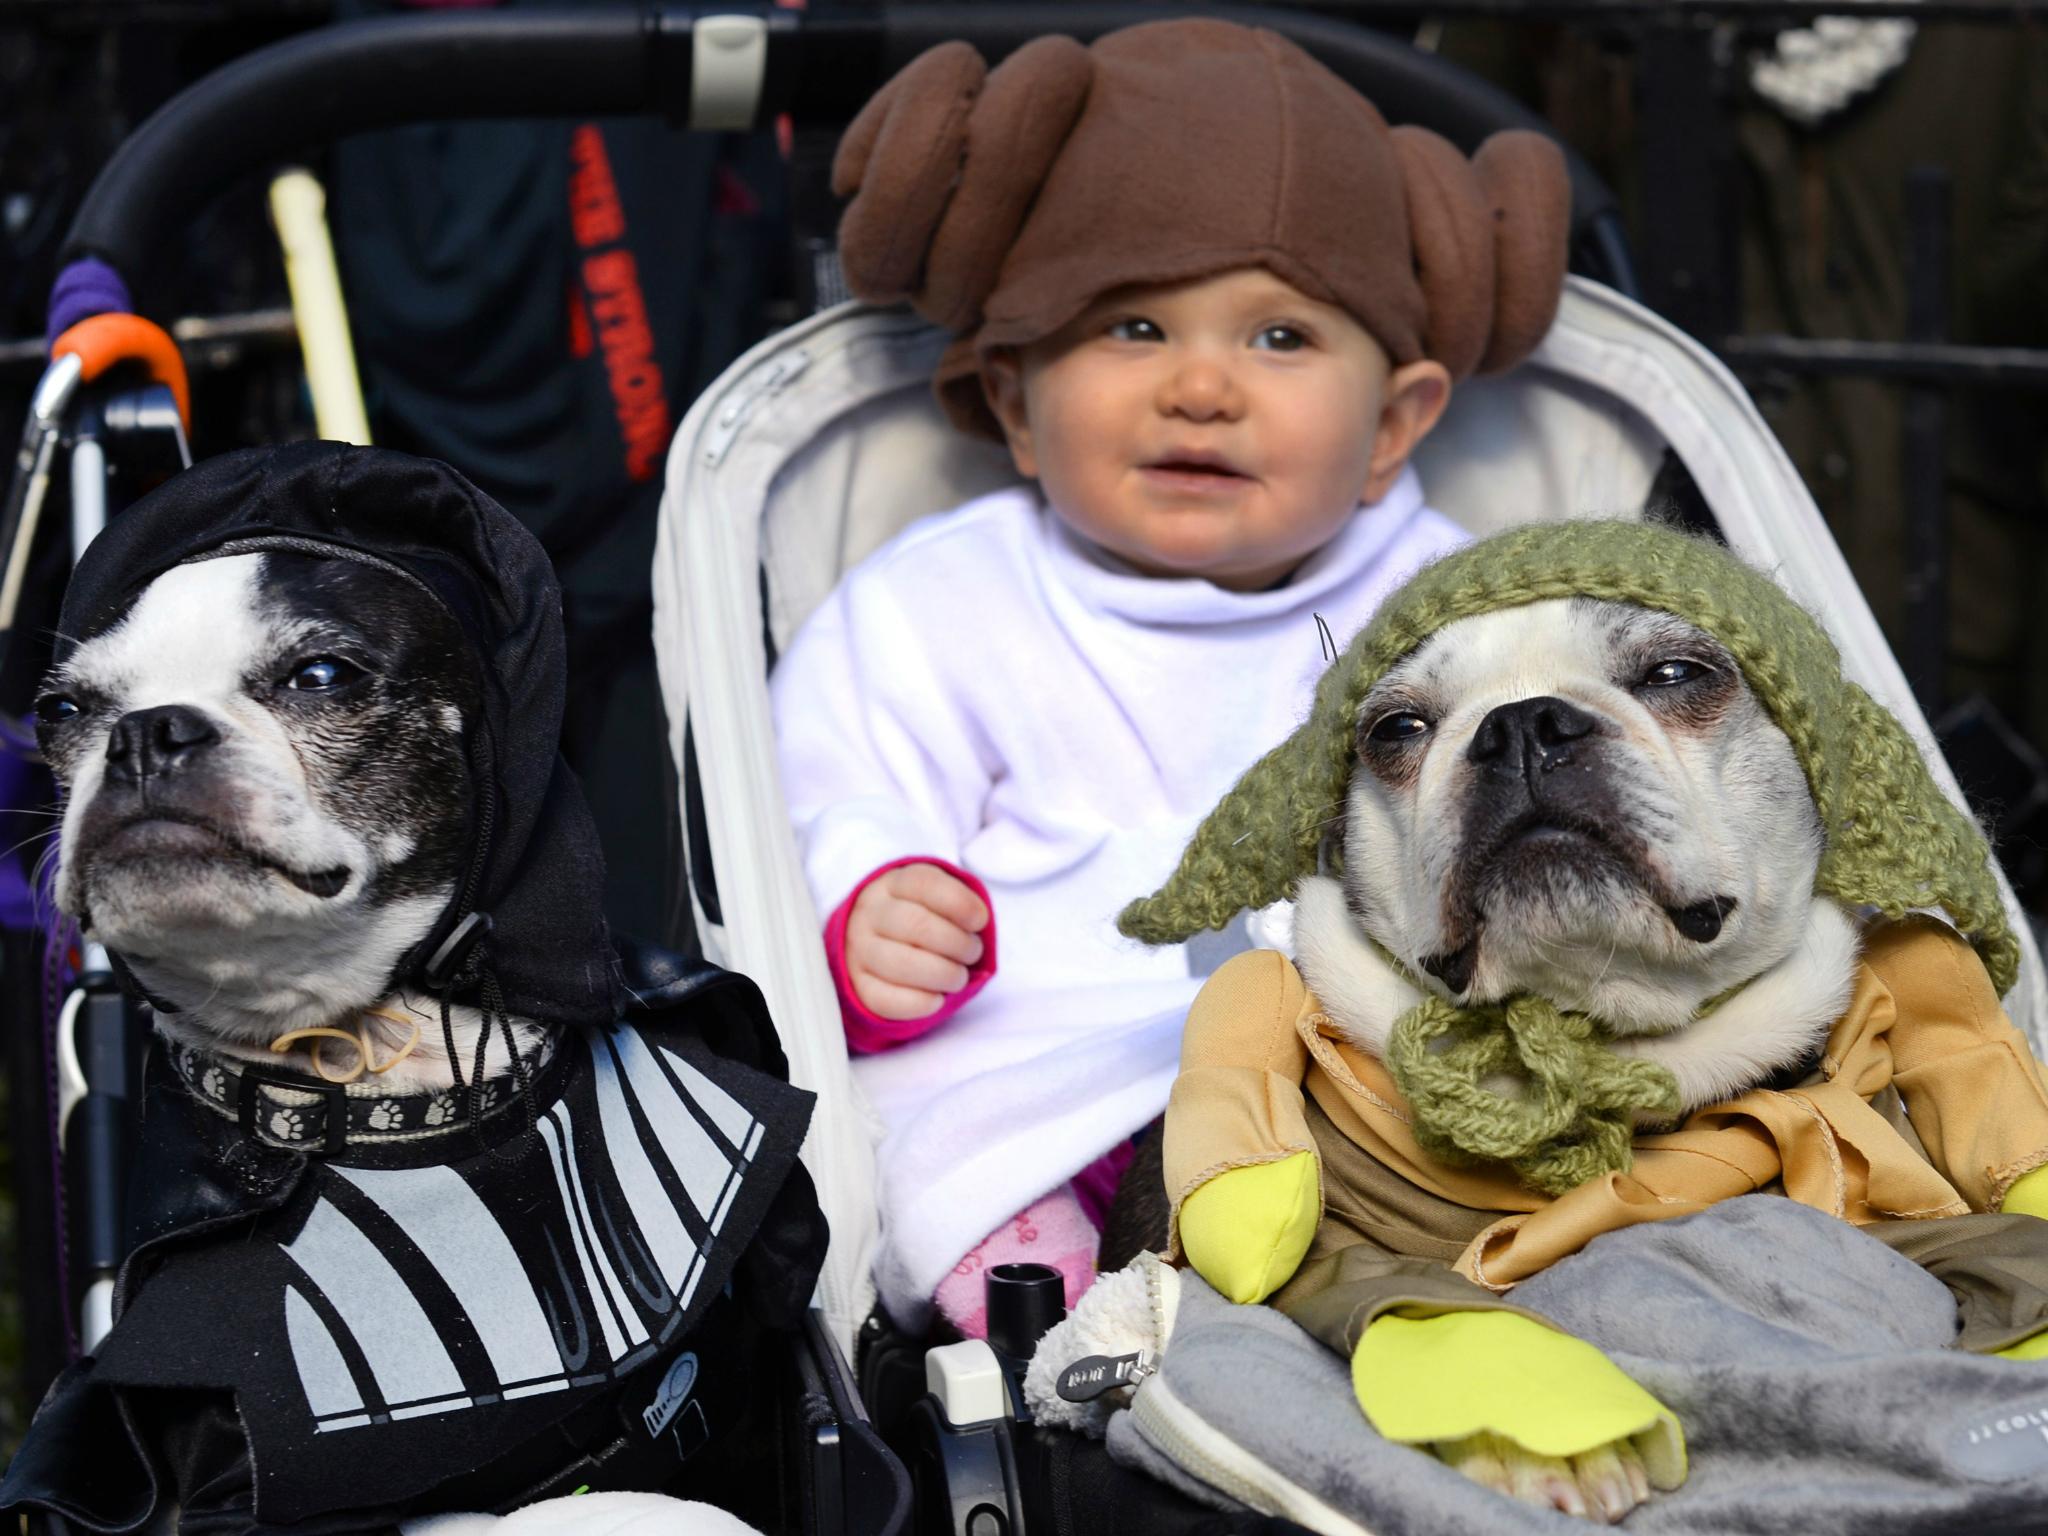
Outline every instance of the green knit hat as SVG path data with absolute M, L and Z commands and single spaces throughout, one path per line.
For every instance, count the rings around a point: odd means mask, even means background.
M 1359 707 L 1377 681 L 1436 631 L 1462 618 L 1546 599 L 1582 597 L 1623 601 L 1672 614 L 1710 633 L 1732 653 L 1756 696 L 1790 740 L 1807 779 L 1826 838 L 1814 890 L 1851 908 L 1868 907 L 1892 919 L 1918 908 L 1940 907 L 1975 946 L 2002 996 L 2017 978 L 2020 949 L 2006 916 L 1982 832 L 1937 788 L 1917 747 L 1894 717 L 1842 674 L 1839 655 L 1818 622 L 1767 576 L 1744 565 L 1716 543 L 1654 525 L 1618 520 L 1527 525 L 1468 546 L 1428 566 L 1392 596 L 1321 679 L 1308 720 L 1253 766 L 1202 823 L 1165 886 L 1120 913 L 1120 931 L 1149 944 L 1171 943 L 1229 923 L 1238 912 L 1289 897 L 1299 877 L 1315 872 L 1322 832 L 1343 809 L 1354 761 L 1354 736 Z

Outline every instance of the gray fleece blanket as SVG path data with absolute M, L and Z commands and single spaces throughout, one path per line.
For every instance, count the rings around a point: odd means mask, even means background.
M 1955 1330 L 1953 1301 L 1942 1283 L 1851 1226 L 1783 1198 L 1753 1195 L 1693 1216 L 1612 1233 L 1513 1292 L 1513 1301 L 1598 1346 L 1677 1414 L 1686 1432 L 1691 1474 L 1679 1490 L 1653 1496 L 1624 1522 L 1631 1532 L 1887 1535 L 2048 1531 L 2048 1362 L 2015 1363 L 1947 1349 Z M 1373 1432 L 1354 1403 L 1346 1363 L 1269 1308 L 1231 1306 L 1184 1270 L 1180 1312 L 1157 1378 L 1207 1423 L 1378 1536 L 1587 1531 L 1586 1522 L 1512 1502 Z M 1110 1453 L 1220 1507 L 1234 1502 L 1166 1457 L 1127 1410 L 1109 1423 Z

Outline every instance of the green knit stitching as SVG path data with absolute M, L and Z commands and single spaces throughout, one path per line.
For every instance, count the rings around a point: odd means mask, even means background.
M 1631 1166 L 1635 1112 L 1675 1115 L 1680 1103 L 1676 1078 L 1661 1064 L 1620 1056 L 1609 1048 L 1605 1033 L 1586 1015 L 1561 1010 L 1547 999 L 1524 995 L 1495 1006 L 1460 1008 L 1432 996 L 1400 1017 L 1390 1035 L 1385 1060 L 1410 1107 L 1412 1128 L 1424 1149 L 1448 1162 L 1503 1161 L 1532 1187 L 1555 1196 L 1608 1170 L 1625 1171 Z M 1505 1074 L 1520 1090 L 1510 1097 L 1482 1085 Z M 1457 1036 L 1447 1048 L 1433 1047 L 1445 1035 Z
M 1324 832 L 1341 817 L 1354 759 L 1354 735 L 1363 698 L 1393 665 L 1446 625 L 1479 614 L 1553 598 L 1605 598 L 1670 613 L 1705 630 L 1729 649 L 1754 693 L 1790 742 L 1807 780 L 1825 838 L 1815 892 L 1894 920 L 1917 908 L 1939 907 L 1972 940 L 2001 997 L 2017 980 L 2020 949 L 2000 898 L 1986 841 L 1975 824 L 1938 789 L 1917 746 L 1897 720 L 1842 674 L 1837 651 L 1818 622 L 1772 581 L 1709 541 L 1653 525 L 1615 520 L 1531 524 L 1463 548 L 1426 568 L 1391 598 L 1320 680 L 1308 721 L 1249 770 L 1202 823 L 1165 886 L 1120 913 L 1120 931 L 1149 944 L 1173 943 L 1291 895 L 1298 878 L 1315 871 Z M 1536 1188 L 1556 1194 L 1602 1171 L 1629 1167 L 1633 1110 L 1676 1109 L 1676 1085 L 1662 1068 L 1614 1056 L 1591 1021 L 1526 996 L 1495 1007 L 1462 1010 L 1432 997 L 1396 1022 L 1387 1062 L 1415 1114 L 1418 1139 L 1439 1157 L 1499 1157 Z M 1484 1091 L 1478 1080 L 1520 1064 L 1526 1088 L 1515 1101 Z M 1440 1053 L 1428 1044 L 1452 1029 L 1462 1037 Z
M 1728 647 L 1760 701 L 1787 736 L 1805 773 L 1826 839 L 1815 891 L 1894 919 L 1915 908 L 1939 906 L 1974 943 L 2001 996 L 2016 980 L 2019 950 L 1998 893 L 1987 844 L 1974 823 L 1938 790 L 1917 748 L 1897 720 L 1841 675 L 1839 657 L 1820 625 L 1768 577 L 1740 563 L 1715 543 L 1654 525 L 1616 520 L 1527 525 L 1463 548 L 1427 567 L 1395 594 L 1320 681 L 1308 721 L 1250 769 L 1201 825 L 1165 887 L 1123 909 L 1118 927 L 1148 944 L 1178 942 L 1203 929 L 1222 928 L 1241 910 L 1286 898 L 1300 876 L 1314 871 L 1322 834 L 1342 813 L 1352 763 L 1354 722 L 1366 692 L 1400 659 L 1442 627 L 1465 617 L 1551 598 L 1600 597 L 1664 611 L 1697 625 Z

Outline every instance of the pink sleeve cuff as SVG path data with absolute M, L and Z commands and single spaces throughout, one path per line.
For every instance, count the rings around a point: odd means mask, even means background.
M 976 876 L 941 858 L 915 855 L 882 864 L 863 878 L 829 916 L 823 932 L 828 961 L 840 1005 L 849 1048 L 856 1054 L 872 1054 L 909 1042 L 931 1031 L 958 1012 L 995 975 L 997 964 L 996 923 L 994 907 L 983 884 Z M 991 919 L 981 933 L 983 954 L 968 970 L 968 981 L 957 991 L 946 996 L 938 1008 L 926 1017 L 894 1021 L 877 1016 L 858 1001 L 846 969 L 846 928 L 852 908 L 865 888 L 881 875 L 904 865 L 928 863 L 959 879 L 973 891 L 989 909 Z

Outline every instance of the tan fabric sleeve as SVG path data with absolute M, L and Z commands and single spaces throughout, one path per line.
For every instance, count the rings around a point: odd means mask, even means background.
M 2048 1088 L 2022 1034 L 2007 1020 L 1985 968 L 1964 939 L 1932 919 L 1911 919 L 1879 930 L 1868 943 L 1864 961 L 1891 992 L 1897 1015 L 1886 1036 L 1892 1060 L 1892 1078 L 1929 1160 L 1976 1211 L 1995 1211 L 2012 1181 L 2048 1161 Z
M 1898 1221 L 1867 1223 L 1860 1229 L 1919 1265 L 1947 1286 L 1956 1300 L 1960 1330 L 1955 1346 L 1974 1353 L 1991 1353 L 2048 1330 L 2048 1221 L 2025 1215 L 1974 1214 L 1935 1221 Z
M 1304 1118 L 1302 1086 L 1309 1058 L 1296 1026 L 1309 996 L 1298 971 L 1277 951 L 1251 951 L 1232 958 L 1208 979 L 1191 1008 L 1184 1035 L 1180 1070 L 1164 1117 L 1163 1154 L 1166 1189 L 1173 1208 L 1176 1233 L 1181 1203 L 1202 1183 L 1226 1169 L 1273 1161 L 1315 1147 Z

